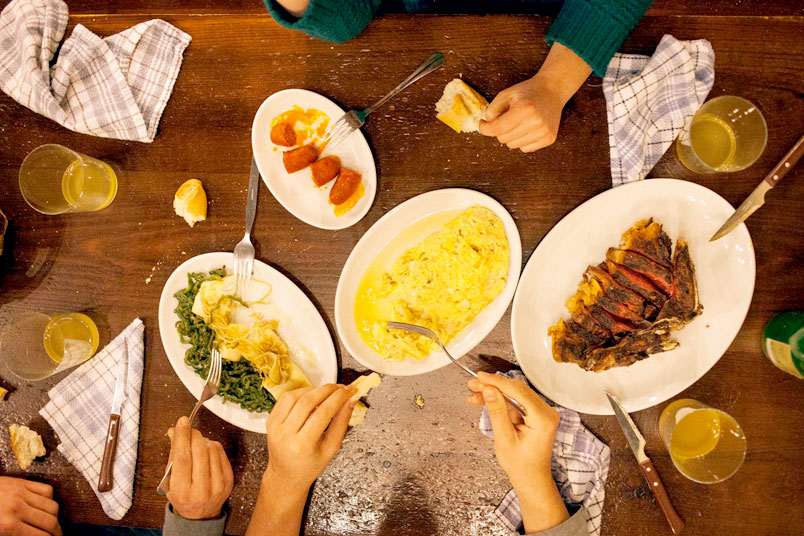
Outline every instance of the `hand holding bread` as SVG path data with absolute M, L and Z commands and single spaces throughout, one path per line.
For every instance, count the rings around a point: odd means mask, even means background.
M 562 110 L 565 103 L 549 82 L 538 75 L 504 90 L 496 96 L 486 111 L 485 118 L 479 125 L 479 132 L 484 135 L 496 137 L 498 141 L 512 149 L 518 149 L 526 153 L 538 150 L 554 143 L 557 137 Z

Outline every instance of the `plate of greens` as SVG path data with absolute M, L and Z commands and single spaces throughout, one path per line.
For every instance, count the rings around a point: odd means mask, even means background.
M 182 383 L 196 398 L 200 396 L 209 367 L 211 346 L 215 345 L 225 357 L 218 394 L 205 403 L 205 407 L 227 422 L 246 430 L 265 434 L 265 420 L 281 392 L 309 384 L 314 386 L 337 381 L 338 365 L 332 337 L 320 313 L 300 288 L 280 272 L 259 260 L 255 260 L 252 282 L 244 301 L 232 297 L 233 253 L 217 252 L 199 255 L 181 264 L 169 277 L 162 291 L 159 307 L 159 328 L 162 342 L 171 365 Z

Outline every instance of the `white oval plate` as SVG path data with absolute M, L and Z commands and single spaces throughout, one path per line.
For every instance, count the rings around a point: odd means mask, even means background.
M 371 207 L 376 193 L 377 179 L 374 159 L 366 139 L 358 129 L 331 151 L 327 147 L 321 155 L 335 154 L 340 158 L 343 166 L 358 172 L 362 175 L 365 194 L 354 207 L 341 217 L 336 216 L 328 201 L 329 191 L 334 181 L 319 189 L 312 181 L 309 167 L 289 175 L 285 169 L 282 160 L 282 151 L 288 149 L 274 145 L 270 139 L 271 122 L 273 118 L 297 105 L 301 107 L 318 109 L 328 115 L 331 124 L 345 113 L 336 103 L 321 95 L 304 89 L 286 89 L 273 94 L 262 103 L 255 116 L 252 128 L 252 142 L 253 154 L 264 182 L 272 194 L 284 208 L 297 218 L 313 226 L 328 230 L 342 229 L 353 225 L 362 219 Z
M 434 351 L 423 360 L 408 359 L 400 362 L 385 359 L 366 344 L 359 335 L 354 318 L 354 307 L 357 290 L 364 273 L 379 252 L 397 236 L 416 222 L 440 212 L 459 212 L 476 205 L 490 209 L 502 220 L 509 245 L 510 261 L 506 284 L 502 292 L 463 330 L 446 346 L 455 359 L 463 356 L 483 340 L 497 324 L 507 309 L 514 295 L 522 263 L 521 241 L 515 222 L 509 213 L 500 203 L 483 193 L 466 189 L 443 189 L 425 193 L 405 201 L 380 218 L 362 237 L 352 251 L 344 266 L 338 283 L 335 300 L 335 315 L 338 332 L 343 343 L 352 356 L 366 367 L 383 374 L 405 376 L 421 374 L 435 370 L 451 363 L 442 351 Z M 418 227 L 415 233 L 403 235 L 404 239 L 394 241 L 394 250 L 389 257 L 396 258 L 431 234 L 442 228 L 446 221 Z
M 603 392 L 607 389 L 620 399 L 629 412 L 641 410 L 666 401 L 691 385 L 705 374 L 723 355 L 741 328 L 752 299 L 755 277 L 755 256 L 752 242 L 745 225 L 741 225 L 724 238 L 710 243 L 709 238 L 733 212 L 734 208 L 715 192 L 694 183 L 671 179 L 648 179 L 608 190 L 585 202 L 561 220 L 541 241 L 526 265 L 513 303 L 511 328 L 514 350 L 523 370 L 533 385 L 556 403 L 583 413 L 614 414 Z M 575 292 L 587 265 L 601 263 L 608 248 L 619 244 L 621 234 L 639 220 L 650 217 L 661 223 L 673 242 L 680 238 L 688 242 L 695 268 L 703 314 L 674 335 L 681 344 L 676 350 L 657 354 L 627 367 L 619 367 L 598 373 L 583 370 L 576 364 L 554 362 L 547 330 L 560 318 L 569 316 L 564 303 Z
M 268 291 L 267 283 L 271 285 L 270 304 L 252 307 L 267 319 L 279 320 L 278 332 L 288 346 L 292 361 L 302 368 L 313 386 L 336 381 L 338 369 L 336 353 L 330 333 L 321 315 L 306 295 L 287 277 L 261 261 L 255 259 L 252 283 L 247 298 L 256 301 Z M 191 345 L 181 343 L 179 335 L 175 327 L 178 317 L 174 311 L 178 303 L 173 294 L 187 287 L 187 274 L 191 272 L 207 272 L 225 265 L 229 274 L 233 265 L 233 253 L 215 252 L 200 255 L 186 261 L 174 270 L 164 286 L 160 299 L 158 316 L 161 339 L 168 358 L 178 377 L 196 399 L 200 397 L 205 380 L 184 362 L 185 352 Z M 264 434 L 267 413 L 256 413 L 245 410 L 235 403 L 224 402 L 221 397 L 215 396 L 204 404 L 206 408 L 227 422 L 246 430 Z

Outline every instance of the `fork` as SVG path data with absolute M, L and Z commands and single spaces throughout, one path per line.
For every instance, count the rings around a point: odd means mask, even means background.
M 252 158 L 247 198 L 245 226 L 245 234 L 243 238 L 236 246 L 234 250 L 234 271 L 236 286 L 235 295 L 242 299 L 246 299 L 246 292 L 251 281 L 255 252 L 250 236 L 256 214 L 257 201 L 259 189 L 259 179 L 260 175 L 254 158 Z
M 221 379 L 222 369 L 222 357 L 218 349 L 212 348 L 210 352 L 210 365 L 206 380 L 201 395 L 189 416 L 189 425 L 191 426 L 201 406 L 208 400 L 217 393 Z M 169 490 L 169 478 L 172 470 L 173 462 L 172 459 L 167 467 L 164 475 L 157 487 L 157 491 L 159 495 L 165 495 Z
M 444 62 L 444 56 L 439 52 L 434 52 L 411 74 L 391 91 L 368 108 L 361 110 L 351 110 L 339 118 L 330 128 L 324 141 L 327 147 L 331 148 L 340 143 L 354 131 L 360 128 L 365 122 L 367 116 L 401 91 L 425 76 L 441 67 Z
M 425 327 L 413 324 L 391 321 L 387 321 L 388 328 L 398 330 L 412 332 L 426 337 L 432 340 L 438 344 L 446 355 L 452 362 L 460 367 L 470 375 L 477 379 L 478 377 L 476 373 L 454 358 L 448 351 L 438 335 L 433 331 Z M 504 393 L 502 393 L 506 401 L 517 411 L 524 417 L 527 415 L 525 408 L 517 401 Z

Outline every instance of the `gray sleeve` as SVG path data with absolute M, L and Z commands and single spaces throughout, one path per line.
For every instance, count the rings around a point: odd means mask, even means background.
M 581 508 L 567 520 L 559 525 L 540 532 L 527 534 L 526 536 L 589 536 L 587 521 L 587 515 L 585 509 Z
M 222 536 L 227 517 L 226 513 L 222 512 L 219 518 L 206 520 L 189 520 L 184 518 L 173 512 L 172 507 L 168 502 L 165 508 L 165 515 L 163 527 L 163 536 Z

